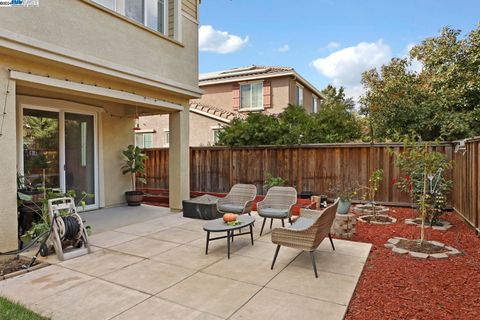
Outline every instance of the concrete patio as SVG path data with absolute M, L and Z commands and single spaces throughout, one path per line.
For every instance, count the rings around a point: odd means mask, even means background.
M 187 219 L 164 208 L 143 206 L 139 208 L 117 208 L 100 210 L 82 215 L 97 233 L 90 238 L 95 253 L 60 263 L 53 255 L 47 259 L 52 265 L 34 272 L 0 282 L 0 294 L 25 305 L 32 310 L 54 319 L 277 319 L 342 319 L 345 313 L 371 248 L 371 244 L 339 240 L 334 240 L 337 251 L 332 251 L 328 239 L 321 244 L 316 253 L 319 278 L 315 280 L 309 256 L 297 250 L 282 247 L 274 270 L 269 270 L 276 246 L 270 242 L 270 234 L 259 237 L 259 218 L 255 229 L 255 243 L 253 247 L 248 236 L 237 237 L 233 243 L 231 260 L 226 259 L 226 240 L 210 242 L 209 254 L 205 255 L 205 233 L 201 227 L 206 221 Z

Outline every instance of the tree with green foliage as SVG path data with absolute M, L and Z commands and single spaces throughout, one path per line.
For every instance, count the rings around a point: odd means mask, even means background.
M 432 141 L 436 139 L 445 140 L 451 140 L 464 138 L 480 134 L 480 25 L 464 37 L 460 37 L 460 31 L 445 27 L 437 37 L 429 38 L 411 49 L 408 58 L 395 58 L 388 64 L 381 67 L 380 72 L 375 69 L 365 72 L 362 77 L 362 82 L 367 91 L 361 99 L 362 111 L 368 118 L 372 133 L 377 140 L 386 140 L 394 138 L 396 134 L 408 134 L 413 131 L 420 135 L 423 140 Z M 411 67 L 414 60 L 422 64 L 422 69 L 418 72 L 413 71 Z
M 268 115 L 260 113 L 250 113 L 246 119 L 235 119 L 220 132 L 218 145 L 236 146 L 257 145 L 287 145 L 321 143 L 349 142 L 359 139 L 362 134 L 362 127 L 361 120 L 355 113 L 353 100 L 346 98 L 343 87 L 337 90 L 334 86 L 329 86 L 323 91 L 324 99 L 320 105 L 319 113 L 307 113 L 303 106 L 288 105 L 280 115 Z
M 356 113 L 353 99 L 345 97 L 344 87 L 338 89 L 333 86 L 329 85 L 322 91 L 325 99 L 321 102 L 319 112 L 313 115 L 314 124 L 312 136 L 316 137 L 318 141 L 326 143 L 349 142 L 361 139 L 363 126 L 362 121 Z

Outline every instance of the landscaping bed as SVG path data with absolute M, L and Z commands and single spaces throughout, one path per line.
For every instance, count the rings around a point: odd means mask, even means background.
M 31 263 L 31 259 L 13 257 L 11 258 L 0 259 L 0 281 L 6 279 L 19 275 L 24 273 L 33 271 L 48 265 L 47 263 L 41 263 L 35 262 L 32 267 L 28 268 L 26 267 Z
M 462 251 L 464 255 L 451 257 L 447 259 L 417 259 L 407 255 L 399 255 L 384 246 L 390 238 L 401 237 L 414 240 L 419 238 L 420 232 L 419 228 L 414 225 L 399 223 L 389 225 L 357 224 L 357 233 L 351 240 L 373 243 L 372 250 L 366 264 L 347 312 L 346 320 L 396 319 L 480 319 L 480 237 L 453 213 L 446 214 L 446 219 L 455 226 L 447 231 L 426 229 L 426 239 L 439 241 Z M 408 218 L 415 218 L 416 214 L 414 210 L 405 208 L 392 208 L 388 214 L 400 220 Z

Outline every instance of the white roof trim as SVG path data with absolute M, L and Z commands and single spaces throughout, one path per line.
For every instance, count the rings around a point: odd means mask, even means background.
M 222 122 L 228 124 L 232 121 L 228 119 L 227 119 L 214 115 L 211 114 L 207 112 L 202 111 L 192 108 L 190 108 L 190 111 L 194 113 L 214 119 Z

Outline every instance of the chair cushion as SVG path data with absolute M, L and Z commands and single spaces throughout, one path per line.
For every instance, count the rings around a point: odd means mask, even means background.
M 307 228 L 311 226 L 315 221 L 315 220 L 307 218 L 299 217 L 291 226 L 287 227 L 290 229 L 297 230 L 302 230 Z
M 219 205 L 219 210 L 223 212 L 236 213 L 242 213 L 244 208 L 242 205 L 238 205 L 229 203 L 226 203 Z
M 274 218 L 287 218 L 288 216 L 288 210 L 286 209 L 279 209 L 267 207 L 259 210 L 258 211 L 259 215 L 263 217 Z

